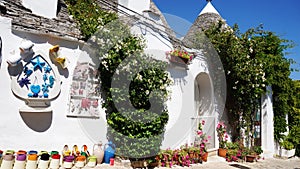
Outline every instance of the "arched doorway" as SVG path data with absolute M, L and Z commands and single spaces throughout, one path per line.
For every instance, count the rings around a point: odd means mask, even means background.
M 194 126 L 194 130 L 197 130 L 198 124 L 204 120 L 205 121 L 205 125 L 203 127 L 203 131 L 212 138 L 209 141 L 208 148 L 211 149 L 216 147 L 215 141 L 216 141 L 215 129 L 216 123 L 216 116 L 214 110 L 214 101 L 213 88 L 210 76 L 206 73 L 202 72 L 197 75 L 194 82 L 194 89 L 195 87 L 194 94 L 195 107 Z

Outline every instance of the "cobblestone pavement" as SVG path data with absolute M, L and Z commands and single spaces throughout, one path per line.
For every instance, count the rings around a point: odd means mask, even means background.
M 231 162 L 229 163 L 224 160 L 220 160 L 219 157 L 209 157 L 208 160 L 210 159 L 213 161 L 208 161 L 208 162 L 190 167 L 189 168 L 194 169 L 300 169 L 300 158 L 294 157 L 296 158 L 286 159 L 272 158 L 270 159 L 260 160 L 257 162 L 250 163 L 246 162 L 236 163 L 238 162 Z M 189 167 L 178 167 L 178 169 L 181 168 L 187 168 Z
M 271 158 L 263 160 L 260 160 L 256 162 L 251 163 L 245 162 L 226 162 L 225 159 L 217 156 L 212 156 L 208 158 L 208 162 L 206 162 L 202 164 L 193 165 L 189 167 L 179 167 L 181 166 L 176 167 L 172 167 L 172 169 L 223 169 L 300 169 L 300 158 L 296 157 L 288 159 Z M 128 169 L 132 167 L 128 168 L 119 166 L 102 166 L 98 168 L 117 169 Z M 157 169 L 166 169 L 166 167 L 160 167 L 158 168 L 154 168 Z

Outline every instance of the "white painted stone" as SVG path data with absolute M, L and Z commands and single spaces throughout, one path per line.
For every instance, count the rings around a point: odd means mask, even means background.
M 58 1 L 56 0 L 22 0 L 23 4 L 25 7 L 31 9 L 34 14 L 42 16 L 48 18 L 54 18 L 56 17 Z
M 117 2 L 121 5 L 118 6 L 118 9 L 124 11 L 129 14 L 131 15 L 135 15 L 135 11 L 136 13 L 141 14 L 142 14 L 144 10 L 149 10 L 150 6 L 150 0 L 120 0 Z M 129 8 L 130 10 L 126 9 Z M 134 12 L 132 12 L 133 10 Z
M 201 15 L 205 13 L 214 13 L 219 15 L 219 13 L 212 4 L 211 2 L 208 2 L 204 8 L 202 10 L 199 15 Z

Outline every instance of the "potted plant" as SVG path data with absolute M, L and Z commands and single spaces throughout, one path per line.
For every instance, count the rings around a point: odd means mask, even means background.
M 194 144 L 195 147 L 199 148 L 200 155 L 202 159 L 202 161 L 207 161 L 208 154 L 207 150 L 207 146 L 209 143 L 208 141 L 211 137 L 206 134 L 203 130 L 203 126 L 205 125 L 205 121 L 203 119 L 198 125 L 197 135 L 196 136 Z
M 173 154 L 173 150 L 172 150 L 168 148 L 169 149 L 163 150 L 162 149 L 159 153 L 159 157 L 160 161 L 159 160 L 160 166 L 164 167 L 172 165 L 173 164 L 169 164 L 172 163 Z
M 216 129 L 219 142 L 219 144 L 218 155 L 225 158 L 226 156 L 227 151 L 226 148 L 226 144 L 228 140 L 228 135 L 226 131 L 226 127 L 224 123 L 223 122 L 219 122 L 217 125 Z
M 256 159 L 256 153 L 251 149 L 250 149 L 247 154 L 246 157 L 246 162 L 254 162 Z
M 262 148 L 260 147 L 262 146 L 253 146 L 253 151 L 254 151 L 256 155 L 256 159 L 260 159 L 260 156 L 263 152 Z

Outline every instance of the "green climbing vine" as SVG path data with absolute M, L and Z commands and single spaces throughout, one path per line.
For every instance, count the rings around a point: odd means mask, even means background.
M 237 25 L 236 25 L 229 29 L 223 27 L 222 21 L 218 24 L 213 26 L 204 32 L 209 38 L 220 56 L 225 71 L 227 84 L 227 93 L 226 108 L 231 116 L 235 119 L 230 122 L 232 126 L 237 129 L 236 134 L 238 135 L 242 133 L 238 130 L 242 128 L 246 129 L 246 135 L 247 135 L 253 138 L 254 127 L 253 129 L 254 116 L 260 105 L 260 98 L 267 92 L 265 87 L 270 86 L 272 87 L 274 114 L 274 136 L 277 141 L 281 140 L 284 137 L 282 133 L 286 132 L 287 123 L 285 117 L 292 111 L 291 100 L 290 96 L 293 92 L 292 81 L 289 77 L 291 72 L 290 65 L 294 61 L 284 58 L 284 50 L 294 47 L 292 42 L 281 38 L 274 33 L 269 31 L 265 31 L 261 25 L 256 28 L 252 28 L 243 33 L 241 33 Z
M 101 59 L 99 68 L 101 87 L 101 93 L 103 100 L 102 105 L 106 112 L 106 116 L 108 127 L 107 137 L 116 145 L 118 155 L 134 158 L 143 158 L 156 155 L 159 151 L 163 138 L 165 125 L 167 124 L 169 118 L 167 109 L 165 103 L 168 98 L 168 92 L 167 87 L 170 85 L 171 81 L 166 71 L 166 65 L 160 61 L 155 60 L 150 56 L 144 54 L 145 43 L 142 37 L 135 36 L 130 33 L 130 28 L 117 19 L 117 14 L 102 10 L 94 0 L 66 0 L 69 11 L 79 24 L 83 35 L 89 39 L 89 45 L 96 49 L 97 56 Z

